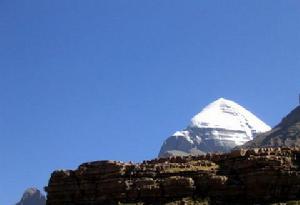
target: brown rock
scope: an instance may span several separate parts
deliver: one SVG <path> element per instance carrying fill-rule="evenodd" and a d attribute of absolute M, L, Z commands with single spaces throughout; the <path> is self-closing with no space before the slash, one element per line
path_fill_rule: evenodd
<path fill-rule="evenodd" d="M 53 172 L 48 185 L 45 189 L 48 194 L 47 201 L 47 205 L 104 205 L 124 203 L 161 204 L 200 204 L 199 199 L 206 199 L 204 203 L 219 204 L 261 204 L 300 199 L 300 152 L 297 148 L 265 148 L 245 150 L 236 150 L 228 154 L 211 154 L 204 156 L 197 156 L 175 157 L 164 159 L 156 159 L 137 164 L 112 161 L 100 161 L 81 164 L 77 170 L 63 170 Z"/>

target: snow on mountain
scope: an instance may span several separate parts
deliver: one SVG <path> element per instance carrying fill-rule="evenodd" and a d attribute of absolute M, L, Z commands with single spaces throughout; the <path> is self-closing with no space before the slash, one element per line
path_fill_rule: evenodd
<path fill-rule="evenodd" d="M 196 154 L 210 152 L 226 152 L 238 145 L 242 145 L 248 141 L 253 139 L 258 133 L 262 133 L 270 130 L 271 128 L 249 111 L 233 101 L 220 98 L 207 106 L 199 113 L 192 118 L 190 123 L 185 130 L 176 132 L 165 141 L 160 151 L 159 156 L 168 156 L 177 153 Z"/>
<path fill-rule="evenodd" d="M 253 139 L 253 133 L 260 132 L 265 132 L 270 130 L 271 128 L 249 111 L 244 108 L 238 104 L 232 101 L 224 99 L 225 98 L 220 98 L 207 106 L 198 114 L 193 117 L 189 126 L 197 128 L 220 128 L 230 130 L 242 131 L 246 133 L 247 137 L 244 141 L 243 139 L 235 139 L 237 144 L 242 144 L 248 141 Z"/>

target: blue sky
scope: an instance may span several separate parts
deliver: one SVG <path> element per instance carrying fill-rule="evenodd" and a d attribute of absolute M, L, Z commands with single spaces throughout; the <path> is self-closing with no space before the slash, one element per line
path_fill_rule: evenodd
<path fill-rule="evenodd" d="M 19 1 L 13 0 L 0 0 L 0 186 L 0 204 L 10 205 L 19 200 L 26 187 L 35 186 L 41 189 L 46 186 L 51 172 L 56 169 L 74 169 L 81 163 L 92 160 L 110 159 L 128 161 L 138 161 L 155 158 L 164 139 L 175 131 L 185 127 L 191 117 L 207 104 L 221 96 L 235 101 L 250 110 L 266 122 L 273 126 L 297 104 L 300 82 L 300 2 L 296 0 L 254 0 L 248 1 L 228 0 L 184 1 L 168 0 L 164 1 L 118 0 L 110 1 L 44 0 Z"/>

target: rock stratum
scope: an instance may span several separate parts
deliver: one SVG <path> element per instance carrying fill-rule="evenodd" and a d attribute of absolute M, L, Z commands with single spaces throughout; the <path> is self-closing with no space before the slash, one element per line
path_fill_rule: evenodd
<path fill-rule="evenodd" d="M 300 150 L 296 148 L 266 148 L 244 149 L 235 150 L 230 153 L 222 154 L 210 154 L 199 156 L 181 156 L 155 159 L 137 164 L 114 161 L 98 161 L 82 164 L 75 170 L 61 170 L 53 172 L 48 185 L 45 189 L 47 193 L 47 205 L 101 205 L 130 204 L 265 204 L 283 202 L 295 200 L 300 200 Z"/>

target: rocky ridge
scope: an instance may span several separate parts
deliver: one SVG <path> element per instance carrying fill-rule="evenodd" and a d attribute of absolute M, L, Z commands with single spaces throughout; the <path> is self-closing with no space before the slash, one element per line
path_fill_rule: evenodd
<path fill-rule="evenodd" d="M 300 106 L 298 106 L 292 111 L 284 118 L 283 118 L 281 122 L 270 131 L 263 134 L 259 135 L 254 139 L 244 144 L 242 147 L 246 148 L 261 147 L 268 147 L 289 146 L 300 146 Z"/>
<path fill-rule="evenodd" d="M 47 199 L 47 205 L 98 205 L 103 204 L 107 205 L 122 204 L 263 204 L 300 199 L 300 150 L 296 148 L 258 148 L 254 149 L 239 149 L 227 154 L 209 154 L 201 156 L 194 156 L 161 158 L 143 162 L 138 164 L 113 161 L 98 161 L 82 164 L 75 170 L 61 170 L 53 172 L 48 185 L 45 189 L 48 194 Z"/>

